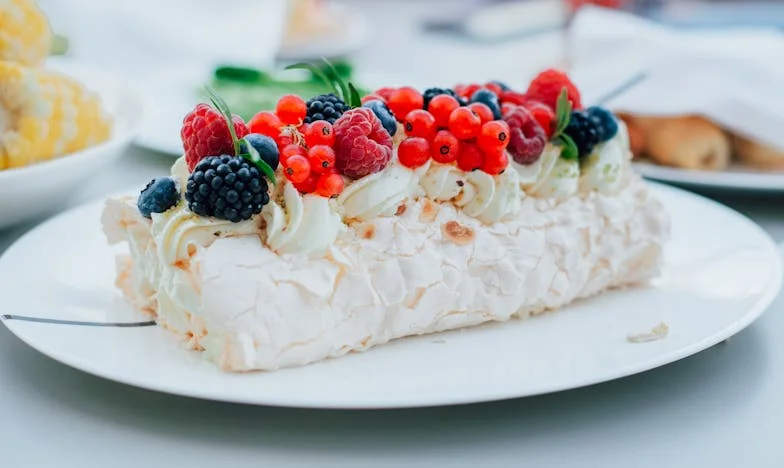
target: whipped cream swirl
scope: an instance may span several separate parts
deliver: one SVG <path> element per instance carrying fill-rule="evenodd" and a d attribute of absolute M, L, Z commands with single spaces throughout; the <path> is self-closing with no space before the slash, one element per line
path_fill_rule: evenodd
<path fill-rule="evenodd" d="M 384 215 L 388 216 L 394 214 L 398 206 L 407 199 L 416 197 L 419 192 L 419 179 L 429 166 L 428 163 L 414 170 L 405 167 L 394 161 L 381 171 L 357 180 L 346 186 L 344 190 L 337 200 L 344 217 L 365 220 Z"/>

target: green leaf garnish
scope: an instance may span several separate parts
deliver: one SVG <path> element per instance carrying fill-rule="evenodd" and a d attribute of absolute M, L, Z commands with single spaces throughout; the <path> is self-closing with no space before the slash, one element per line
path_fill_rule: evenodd
<path fill-rule="evenodd" d="M 361 98 L 359 93 L 355 87 L 352 82 L 348 82 L 349 93 L 349 101 L 346 103 L 353 108 L 362 106 Z"/>
<path fill-rule="evenodd" d="M 214 76 L 216 80 L 230 81 L 234 82 L 250 84 L 255 83 L 263 83 L 271 81 L 270 75 L 260 70 L 252 68 L 235 66 L 219 66 L 214 71 Z"/>
<path fill-rule="evenodd" d="M 240 155 L 240 156 L 255 165 L 265 176 L 269 180 L 274 184 L 272 185 L 277 185 L 275 174 L 273 170 L 269 164 L 268 164 L 256 154 L 250 153 L 244 153 Z"/>
<path fill-rule="evenodd" d="M 350 91 L 348 86 L 346 82 L 342 79 L 333 65 L 327 59 L 322 57 L 322 61 L 325 67 L 332 75 L 334 79 L 335 84 L 340 90 L 340 96 L 345 102 L 351 106 L 349 102 L 350 98 Z"/>
<path fill-rule="evenodd" d="M 563 87 L 557 99 L 556 108 L 556 124 L 555 135 L 560 135 L 565 130 L 569 123 L 572 109 L 572 104 L 568 97 L 568 93 L 566 87 Z"/>
<path fill-rule="evenodd" d="M 210 87 L 206 86 L 206 90 L 213 105 L 223 116 L 227 124 L 234 148 L 234 155 L 239 155 L 240 151 L 240 144 L 235 131 L 231 112 L 228 106 L 218 94 Z"/>
<path fill-rule="evenodd" d="M 565 134 L 561 134 L 558 138 L 558 141 L 555 143 L 562 146 L 561 157 L 568 160 L 575 160 L 579 158 L 579 151 L 577 146 L 573 139 L 569 135 Z"/>
<path fill-rule="evenodd" d="M 326 84 L 331 87 L 334 93 L 339 97 L 343 98 L 342 94 L 342 90 L 334 83 L 334 81 L 327 76 L 322 69 L 313 64 L 305 62 L 299 62 L 285 67 L 286 70 L 300 69 L 308 71 L 320 79 Z"/>

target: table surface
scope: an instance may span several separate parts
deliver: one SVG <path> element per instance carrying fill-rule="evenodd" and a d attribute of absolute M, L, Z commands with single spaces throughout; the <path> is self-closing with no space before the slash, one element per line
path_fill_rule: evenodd
<path fill-rule="evenodd" d="M 784 467 L 780 436 L 784 435 L 784 343 L 775 332 L 784 327 L 781 295 L 762 318 L 729 341 L 679 362 L 639 375 L 591 387 L 537 397 L 485 404 L 427 409 L 359 412 L 299 410 L 225 404 L 165 395 L 121 385 L 68 368 L 36 352 L 0 326 L 0 467 L 80 467 L 213 466 L 250 467 L 338 466 L 351 467 L 452 466 L 615 467 Z M 97 176 L 70 204 L 78 204 L 124 187 L 139 187 L 152 177 L 168 172 L 172 157 L 132 147 L 116 166 Z M 757 221 L 778 241 L 784 241 L 784 217 L 779 196 L 726 194 L 713 196 Z M 433 39 L 431 46 L 410 60 L 413 64 L 457 48 L 451 39 Z M 29 224 L 0 233 L 0 252 L 30 228 Z M 376 52 L 360 52 L 359 63 L 384 68 Z M 463 44 L 459 50 L 479 55 L 480 46 Z M 387 18 L 391 12 L 380 8 L 370 14 Z M 508 63 L 494 69 L 502 77 Z"/>

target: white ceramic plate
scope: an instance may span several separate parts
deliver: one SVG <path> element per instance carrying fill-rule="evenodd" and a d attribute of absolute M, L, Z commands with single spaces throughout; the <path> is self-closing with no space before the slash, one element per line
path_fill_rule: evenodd
<path fill-rule="evenodd" d="M 764 172 L 738 165 L 734 165 L 724 171 L 707 171 L 689 170 L 664 166 L 646 162 L 634 162 L 635 170 L 649 179 L 670 183 L 686 187 L 738 191 L 775 192 L 784 193 L 784 172 Z"/>
<path fill-rule="evenodd" d="M 672 215 L 673 237 L 667 248 L 664 276 L 648 287 L 611 292 L 540 317 L 397 341 L 368 351 L 303 367 L 268 373 L 229 374 L 204 361 L 195 353 L 179 348 L 171 334 L 155 326 L 88 326 L 33 322 L 4 317 L 5 326 L 29 345 L 61 362 L 96 375 L 132 385 L 175 394 L 241 403 L 324 408 L 384 408 L 440 405 L 497 400 L 563 390 L 610 380 L 651 369 L 699 352 L 737 333 L 759 316 L 777 295 L 782 279 L 780 253 L 769 237 L 748 219 L 714 202 L 676 189 L 657 186 L 654 191 Z M 58 216 L 30 232 L 0 257 L 0 291 L 4 313 L 59 320 L 107 322 L 143 320 L 125 305 L 114 287 L 113 250 L 106 245 L 97 223 L 103 205 L 100 201 Z M 629 343 L 627 336 L 646 332 L 663 321 L 671 329 L 667 338 L 645 343 Z"/>
<path fill-rule="evenodd" d="M 55 211 L 66 203 L 75 189 L 97 171 L 116 160 L 130 143 L 140 128 L 145 112 L 145 98 L 123 80 L 106 72 L 83 66 L 65 59 L 52 59 L 47 65 L 76 78 L 101 97 L 107 110 L 115 119 L 112 138 L 102 144 L 46 162 L 16 169 L 0 171 L 0 229 Z"/>

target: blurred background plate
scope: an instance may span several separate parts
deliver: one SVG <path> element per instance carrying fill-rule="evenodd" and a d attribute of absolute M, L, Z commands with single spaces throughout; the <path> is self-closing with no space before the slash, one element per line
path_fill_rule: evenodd
<path fill-rule="evenodd" d="M 369 27 L 367 18 L 358 12 L 341 3 L 331 2 L 325 5 L 328 15 L 341 21 L 345 26 L 338 29 L 330 34 L 316 35 L 300 40 L 285 40 L 277 54 L 279 60 L 294 61 L 311 60 L 315 58 L 326 57 L 344 57 L 357 51 L 363 47 L 367 41 L 369 32 Z"/>
<path fill-rule="evenodd" d="M 646 178 L 680 186 L 698 189 L 710 189 L 724 191 L 728 190 L 737 191 L 784 193 L 784 172 L 763 172 L 735 164 L 726 170 L 718 171 L 702 171 L 681 169 L 676 167 L 669 167 L 646 162 L 634 162 L 634 169 Z"/>

